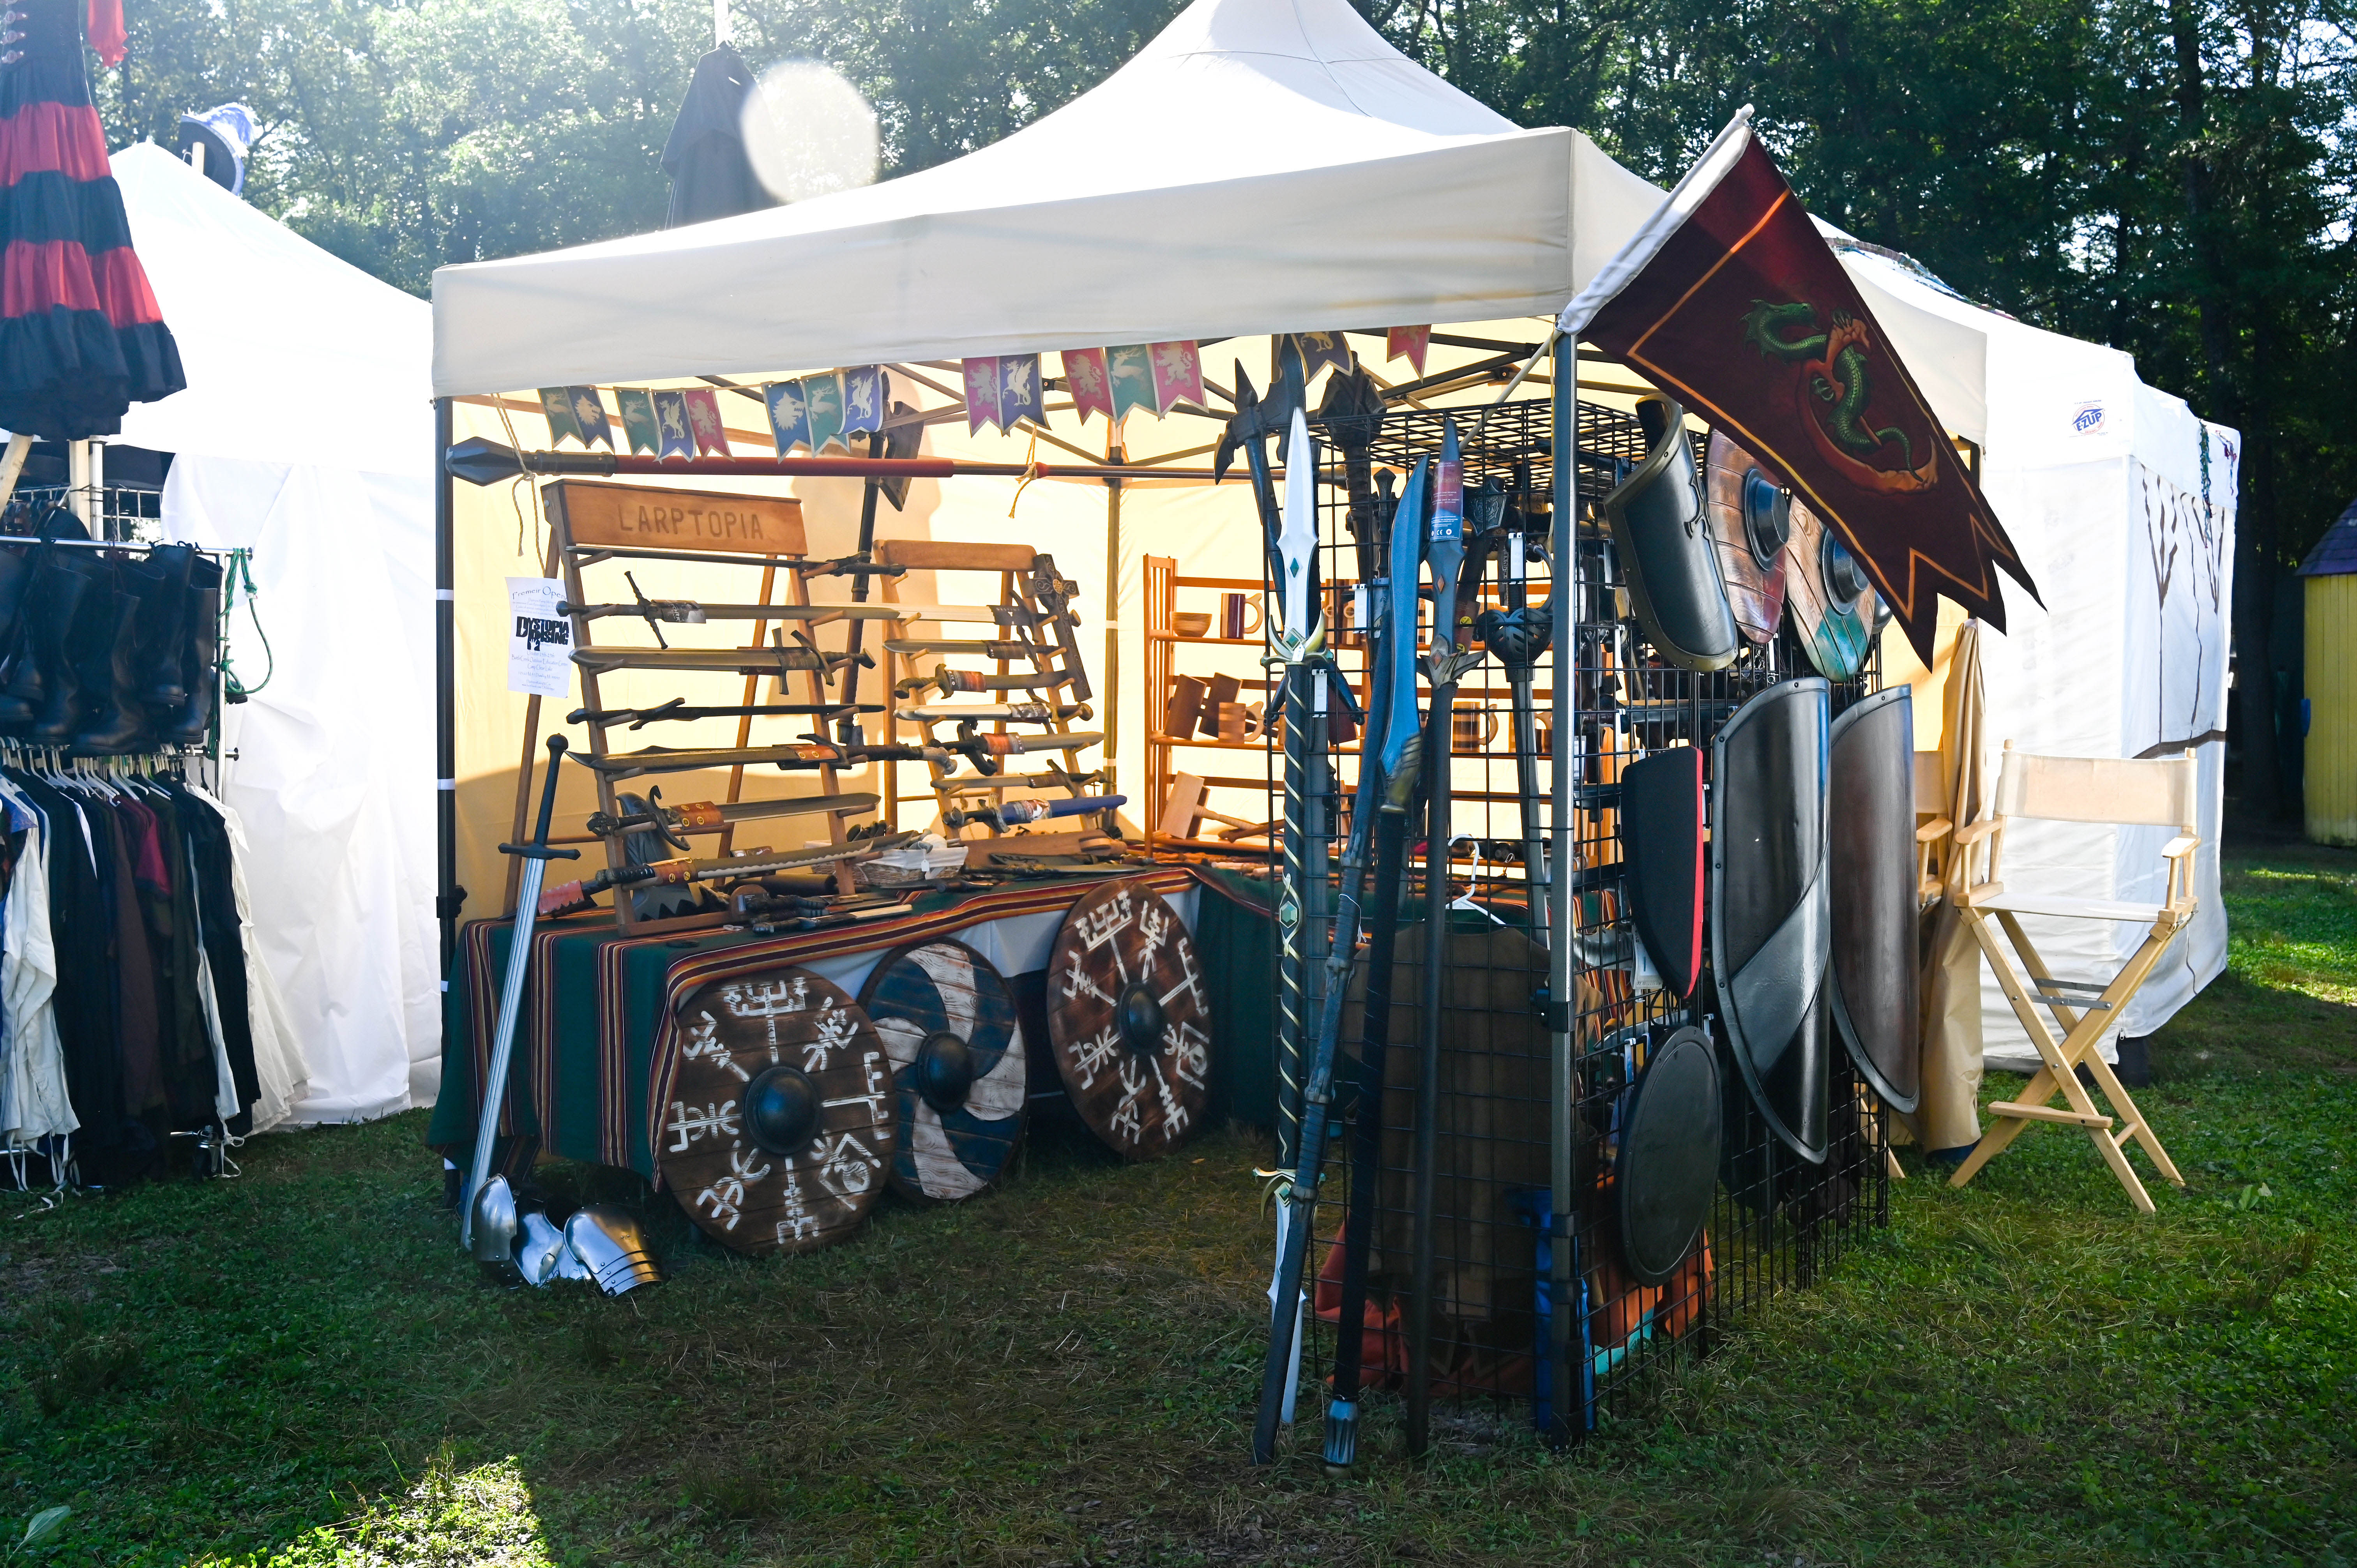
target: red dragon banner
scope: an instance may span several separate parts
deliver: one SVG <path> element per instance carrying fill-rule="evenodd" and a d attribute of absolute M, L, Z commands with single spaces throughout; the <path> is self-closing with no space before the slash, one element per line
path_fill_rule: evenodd
<path fill-rule="evenodd" d="M 1749 450 L 1840 533 L 1928 664 L 1941 594 L 2002 631 L 2005 608 L 1994 569 L 2001 568 L 2036 596 L 2037 591 L 2007 533 L 1856 287 L 1748 124 L 1748 114 L 1728 128 L 1652 221 L 1565 312 L 1560 325 L 1649 378 Z"/>

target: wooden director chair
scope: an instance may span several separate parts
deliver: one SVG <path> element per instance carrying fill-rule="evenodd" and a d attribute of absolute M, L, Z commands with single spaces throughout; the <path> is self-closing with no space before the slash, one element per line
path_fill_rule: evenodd
<path fill-rule="evenodd" d="M 2094 1047 L 2107 1026 L 2120 1015 L 2194 911 L 2197 775 L 2193 754 L 2157 761 L 2037 757 L 2017 752 L 2007 742 L 1991 817 L 1954 831 L 1955 853 L 1965 857 L 1961 917 L 1974 933 L 2043 1064 L 2018 1101 L 1991 1103 L 1995 1122 L 1951 1179 L 1961 1187 L 2034 1121 L 2083 1127 L 2140 1211 L 2152 1214 L 2156 1208 L 2126 1155 L 2128 1142 L 2140 1144 L 2164 1178 L 2181 1188 L 2185 1181 L 2115 1073 Z M 2168 870 L 2163 901 L 2158 905 L 2008 893 L 1998 879 L 2004 833 L 2013 819 L 2175 827 L 2179 834 L 2160 851 Z M 2146 938 L 2107 985 L 2059 980 L 2049 972 L 2019 922 L 2022 914 L 2147 925 Z M 2083 1065 L 2118 1116 L 2099 1112 L 2078 1073 Z M 2002 929 L 2029 978 L 2024 985 L 1991 923 Z M 2036 1009 L 2049 1009 L 2065 1032 L 2058 1042 Z M 1975 882 L 1973 863 L 1986 844 L 1986 875 Z M 2059 1088 L 2068 1103 L 2059 1107 L 2048 1103 Z"/>
<path fill-rule="evenodd" d="M 1947 781 L 1942 763 L 1942 753 L 1936 751 L 1917 751 L 1913 756 L 1913 767 L 1919 881 L 1918 895 L 1919 911 L 1927 911 L 1940 897 L 1944 888 L 1953 829 L 1947 795 Z"/>

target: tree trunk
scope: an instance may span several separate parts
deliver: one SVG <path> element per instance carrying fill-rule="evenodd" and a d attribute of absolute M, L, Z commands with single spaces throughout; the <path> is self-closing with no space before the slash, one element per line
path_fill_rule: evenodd
<path fill-rule="evenodd" d="M 2251 428 L 2258 405 L 2244 406 L 2228 363 L 2234 334 L 2222 292 L 2225 275 L 2214 230 L 2208 133 L 2209 112 L 2197 0 L 2173 0 L 2169 13 L 2176 63 L 2180 143 L 2187 149 L 2184 177 L 2188 232 L 2192 243 L 2194 294 L 2204 360 L 2207 399 L 2218 418 L 2240 430 L 2244 445 L 2236 521 L 2233 642 L 2240 748 L 2240 800 L 2244 809 L 2266 818 L 2282 811 L 2271 644 L 2275 588 L 2274 446 L 2269 431 Z"/>

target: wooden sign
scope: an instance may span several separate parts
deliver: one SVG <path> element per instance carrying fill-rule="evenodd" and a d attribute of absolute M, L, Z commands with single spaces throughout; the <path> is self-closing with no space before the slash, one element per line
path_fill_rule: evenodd
<path fill-rule="evenodd" d="M 1120 880 L 1102 884 L 1072 907 L 1057 939 L 1048 973 L 1048 1018 L 1054 1059 L 1074 1108 L 1099 1139 L 1131 1160 L 1166 1154 L 1199 1128 L 1208 1100 L 1211 1015 L 1197 950 L 1177 914 L 1156 892 L 1137 882 Z"/>
<path fill-rule="evenodd" d="M 687 998 L 671 1032 L 680 1054 L 671 1103 L 664 1107 L 657 1160 L 665 1183 L 699 1228 L 724 1245 L 746 1253 L 802 1252 L 827 1245 L 856 1230 L 887 1186 L 898 1148 L 892 1066 L 884 1043 L 866 1013 L 831 982 L 799 967 L 782 967 L 708 984 Z"/>
<path fill-rule="evenodd" d="M 545 489 L 552 510 L 561 515 L 574 545 L 700 551 L 758 555 L 803 555 L 806 552 L 806 534 L 799 499 L 746 496 L 563 479 Z"/>

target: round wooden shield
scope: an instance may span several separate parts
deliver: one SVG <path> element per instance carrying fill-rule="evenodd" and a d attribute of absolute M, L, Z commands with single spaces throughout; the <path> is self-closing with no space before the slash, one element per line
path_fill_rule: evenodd
<path fill-rule="evenodd" d="M 1707 446 L 1706 524 L 1731 610 L 1746 639 L 1761 645 L 1772 639 L 1781 621 L 1785 596 L 1785 544 L 1790 527 L 1789 506 L 1781 489 L 1760 469 L 1752 457 L 1722 434 L 1714 432 Z"/>
<path fill-rule="evenodd" d="M 656 1160 L 664 1180 L 695 1223 L 721 1243 L 742 1252 L 805 1251 L 827 1245 L 856 1230 L 884 1189 L 897 1147 L 892 1071 L 885 1044 L 863 1010 L 834 984 L 800 967 L 782 967 L 707 984 L 689 996 L 674 1023 L 680 1058 L 670 1103 L 664 1109 Z"/>
<path fill-rule="evenodd" d="M 909 1196 L 945 1202 L 985 1191 L 1004 1173 L 1024 1129 L 1027 1100 L 1026 1051 L 1013 995 L 1005 979 L 983 955 L 955 940 L 941 940 L 907 945 L 887 955 L 872 972 L 859 997 L 893 1063 L 901 1139 L 890 1171 L 893 1187 Z"/>
<path fill-rule="evenodd" d="M 1146 1159 L 1167 1153 L 1196 1130 L 1204 1113 L 1210 1063 L 1211 1013 L 1197 951 L 1174 910 L 1152 890 L 1133 881 L 1116 879 L 1095 886 L 1071 909 L 1059 935 L 1047 975 L 1049 1030 L 1056 1065 L 1075 1109 L 1097 1137 L 1129 1159 Z"/>
<path fill-rule="evenodd" d="M 1707 1220 L 1717 1182 L 1722 1123 L 1719 1075 L 1711 1044 L 1699 1029 L 1684 1026 L 1656 1047 L 1632 1089 L 1622 1119 L 1614 1172 L 1620 1242 L 1630 1273 L 1642 1286 L 1661 1285 L 1674 1277 Z"/>
<path fill-rule="evenodd" d="M 1791 530 L 1785 551 L 1785 587 L 1797 634 L 1813 668 L 1830 681 L 1845 681 L 1858 672 L 1869 648 L 1874 623 L 1875 592 L 1864 573 L 1835 533 L 1809 509 L 1796 500 L 1790 508 Z"/>

